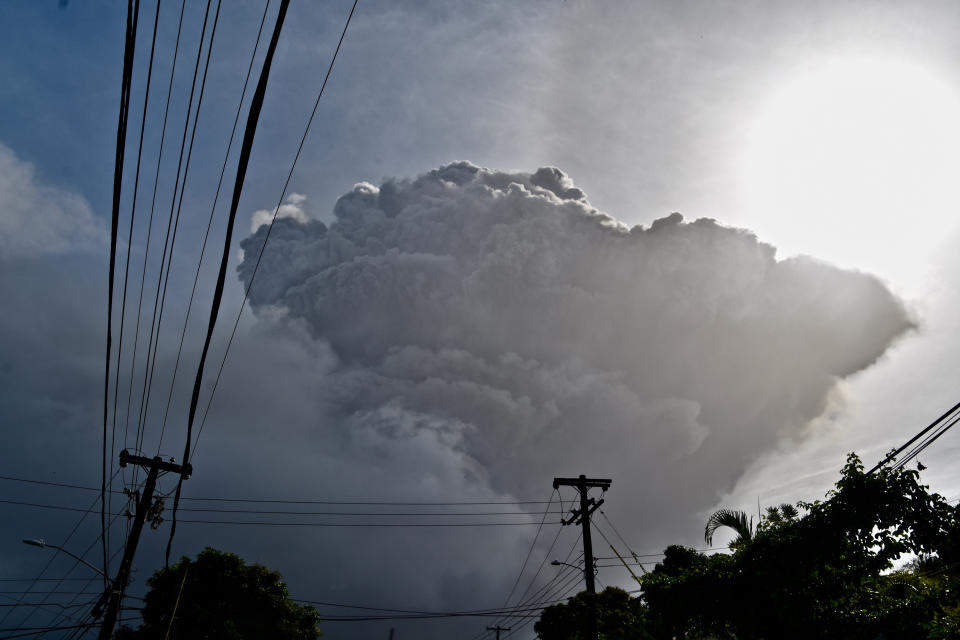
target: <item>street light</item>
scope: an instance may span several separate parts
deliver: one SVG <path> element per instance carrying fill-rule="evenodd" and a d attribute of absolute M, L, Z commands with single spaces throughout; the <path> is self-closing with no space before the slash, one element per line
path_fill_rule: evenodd
<path fill-rule="evenodd" d="M 60 546 L 48 543 L 41 539 L 24 539 L 21 541 L 25 544 L 42 548 L 49 547 L 60 551 L 82 563 L 96 572 L 109 580 L 109 579 L 103 571 L 85 560 Z"/>

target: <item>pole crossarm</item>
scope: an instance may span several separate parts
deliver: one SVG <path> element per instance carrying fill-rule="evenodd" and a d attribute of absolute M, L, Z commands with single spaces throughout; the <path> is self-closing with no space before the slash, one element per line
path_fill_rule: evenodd
<path fill-rule="evenodd" d="M 577 487 L 584 486 L 588 488 L 600 488 L 605 491 L 612 485 L 612 479 L 598 479 L 586 478 L 582 475 L 576 478 L 562 477 L 553 478 L 553 488 L 556 489 L 560 486 L 570 486 Z"/>
<path fill-rule="evenodd" d="M 120 467 L 125 467 L 130 464 L 148 468 L 156 467 L 159 471 L 183 474 L 185 478 L 189 478 L 192 473 L 192 466 L 188 463 L 184 465 L 177 464 L 173 461 L 165 461 L 158 456 L 153 458 L 131 454 L 125 449 L 120 452 L 119 459 L 119 463 Z"/>
<path fill-rule="evenodd" d="M 582 522 L 583 515 L 580 509 L 572 509 L 570 518 L 566 519 L 561 518 L 562 525 L 577 524 L 581 524 Z M 589 505 L 593 505 L 588 508 L 586 516 L 588 517 L 600 507 L 604 502 L 604 498 L 597 501 L 591 498 L 587 501 Z"/>
<path fill-rule="evenodd" d="M 489 631 L 496 631 L 496 640 L 499 640 L 501 631 L 509 631 L 512 629 L 508 627 L 502 627 L 498 625 L 496 626 L 488 626 L 485 628 Z"/>

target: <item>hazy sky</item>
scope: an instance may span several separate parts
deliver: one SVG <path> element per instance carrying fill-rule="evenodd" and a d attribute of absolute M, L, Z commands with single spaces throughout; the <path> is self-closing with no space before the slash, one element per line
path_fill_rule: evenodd
<path fill-rule="evenodd" d="M 369 502 L 506 502 L 550 500 L 553 476 L 585 474 L 614 479 L 603 509 L 634 552 L 653 555 L 672 541 L 701 547 L 705 516 L 719 506 L 743 509 L 823 496 L 850 450 L 871 464 L 956 402 L 954 358 L 960 355 L 958 228 L 960 201 L 960 8 L 954 2 L 370 2 L 360 2 L 274 228 L 183 490 L 185 496 Z M 122 3 L 48 1 L 0 5 L 0 355 L 0 467 L 4 476 L 99 485 L 110 208 L 125 15 Z M 523 510 L 523 516 L 435 516 L 430 522 L 521 522 L 518 526 L 349 528 L 182 523 L 173 546 L 177 557 L 213 545 L 282 571 L 297 598 L 390 609 L 460 611 L 503 606 L 537 532 L 544 505 L 490 505 L 433 510 Z M 218 25 L 177 236 L 144 443 L 147 455 L 181 456 L 188 398 L 207 318 L 238 143 L 231 154 L 161 440 L 163 414 L 199 252 L 264 2 L 224 2 Z M 201 404 L 205 404 L 241 298 L 350 4 L 293 2 L 276 56 L 236 224 L 227 287 Z M 149 320 L 205 2 L 187 2 L 157 189 L 143 309 Z M 4 503 L 0 520 L 0 579 L 34 577 L 52 556 L 19 541 L 39 536 L 81 554 L 100 532 L 91 516 L 67 539 L 80 514 Z M 131 302 L 138 292 L 180 4 L 162 1 L 131 253 Z M 445 620 L 323 623 L 325 638 L 382 638 L 395 626 L 399 637 L 479 636 L 494 617 Z M 155 3 L 141 6 L 120 232 L 126 237 Z M 926 480 L 950 499 L 960 494 L 957 434 L 949 433 L 922 455 Z M 0 499 L 87 509 L 95 493 L 0 480 Z M 544 524 L 519 585 L 524 590 L 543 558 L 562 560 L 575 545 L 576 532 Z M 146 577 L 163 562 L 166 525 L 144 534 L 131 593 L 141 595 Z M 138 413 L 145 335 L 133 380 L 129 374 L 135 307 L 130 301 L 121 363 L 120 424 L 130 383 Z M 180 512 L 184 520 L 304 520 L 282 515 Z M 601 568 L 601 582 L 633 588 L 622 566 Z M 50 621 L 17 608 L 0 629 Z M 386 516 L 326 516 L 314 522 L 381 522 Z M 47 575 L 59 578 L 71 565 L 57 558 Z M 119 549 L 124 527 L 112 529 L 111 551 Z M 557 574 L 546 564 L 536 585 Z M 601 538 L 594 555 L 612 555 Z"/>

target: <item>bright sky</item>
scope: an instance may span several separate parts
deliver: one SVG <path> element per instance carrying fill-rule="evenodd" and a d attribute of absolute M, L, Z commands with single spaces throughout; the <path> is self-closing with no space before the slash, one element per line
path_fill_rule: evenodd
<path fill-rule="evenodd" d="M 361 0 L 290 186 L 283 215 L 332 223 L 334 202 L 361 181 L 379 185 L 385 177 L 412 178 L 455 160 L 515 173 L 557 166 L 587 195 L 590 205 L 628 225 L 646 225 L 675 211 L 750 231 L 784 258 L 802 255 L 876 276 L 902 300 L 916 324 L 870 365 L 824 391 L 824 411 L 809 424 L 770 425 L 771 441 L 732 463 L 728 475 L 704 475 L 715 485 L 660 487 L 676 518 L 661 528 L 642 523 L 631 507 L 629 486 L 613 482 L 606 511 L 639 552 L 656 552 L 669 542 L 702 545 L 696 523 L 717 506 L 741 508 L 820 497 L 832 484 L 847 453 L 856 449 L 870 465 L 957 401 L 956 364 L 960 351 L 957 242 L 960 238 L 960 8 L 953 2 L 585 2 L 377 2 Z M 125 14 L 118 2 L 0 4 L 0 290 L 7 301 L 0 328 L 0 464 L 11 476 L 98 485 L 109 220 Z M 225 371 L 222 407 L 215 407 L 195 463 L 194 495 L 340 496 L 399 499 L 417 492 L 463 499 L 544 499 L 552 478 L 537 479 L 538 495 L 497 485 L 496 456 L 461 433 L 470 464 L 450 456 L 450 431 L 433 443 L 414 438 L 376 458 L 376 446 L 313 439 L 311 428 L 334 415 L 326 381 L 343 373 L 319 324 L 306 314 L 294 331 L 263 309 L 240 324 L 236 369 Z M 337 558 L 305 558 L 311 534 L 250 529 L 183 532 L 180 553 L 193 553 L 206 544 L 231 549 L 284 572 L 302 597 L 400 608 L 469 609 L 501 604 L 533 535 L 525 526 L 523 531 L 474 538 L 387 536 L 380 530 L 324 540 Z M 235 273 L 241 239 L 273 209 L 351 3 L 293 1 L 276 57 L 236 225 L 222 324 L 232 323 L 243 294 Z M 183 256 L 197 256 L 264 2 L 250 0 L 226 5 L 219 22 L 177 243 Z M 179 4 L 163 0 L 131 264 L 143 265 L 146 227 Z M 165 225 L 205 3 L 188 2 L 158 189 L 157 214 Z M 1 518 L 0 577 L 36 574 L 47 557 L 18 547 L 20 537 L 65 538 L 74 514 L 12 508 Z M 123 206 L 129 217 L 136 146 L 154 7 L 144 0 L 140 18 Z M 926 480 L 950 498 L 960 494 L 955 464 L 960 434 L 948 433 L 922 456 Z M 196 263 L 194 257 L 173 264 L 169 327 L 181 326 Z M 185 349 L 195 354 L 206 319 L 213 278 L 209 257 L 204 268 Z M 2 484 L 4 498 L 77 506 L 88 498 Z M 165 528 L 143 544 L 138 587 L 161 558 Z M 381 637 L 383 624 L 324 627 L 325 638 Z M 166 391 L 177 340 L 167 328 L 160 358 L 160 388 Z M 567 474 L 600 473 L 616 441 L 603 441 L 589 470 L 569 469 Z M 189 394 L 193 364 L 175 387 L 174 414 Z M 434 469 L 456 487 L 415 481 L 422 468 Z M 604 569 L 606 583 L 629 585 L 623 570 Z M 452 626 L 401 627 L 442 636 Z M 224 223 L 218 217 L 211 246 L 220 245 Z M 227 201 L 233 173 L 229 167 L 220 200 Z M 182 423 L 169 436 L 181 442 Z M 226 340 L 214 344 L 217 362 Z"/>

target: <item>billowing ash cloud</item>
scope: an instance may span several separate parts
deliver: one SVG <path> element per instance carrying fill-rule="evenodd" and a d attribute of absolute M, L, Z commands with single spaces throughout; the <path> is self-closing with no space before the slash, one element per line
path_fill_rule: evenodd
<path fill-rule="evenodd" d="M 648 228 L 626 226 L 591 207 L 584 193 L 556 168 L 542 168 L 531 174 L 498 172 L 462 162 L 442 167 L 411 180 L 386 180 L 378 187 L 362 182 L 336 202 L 333 224 L 291 218 L 277 219 L 250 298 L 254 308 L 307 324 L 313 340 L 328 345 L 337 360 L 312 393 L 318 429 L 342 434 L 360 448 L 380 447 L 375 455 L 389 465 L 392 443 L 421 441 L 446 450 L 465 482 L 513 496 L 543 495 L 555 475 L 593 474 L 612 478 L 619 503 L 629 502 L 637 520 L 624 526 L 635 536 L 688 535 L 697 519 L 740 474 L 749 461 L 820 414 L 838 380 L 870 365 L 912 324 L 905 308 L 876 278 L 803 258 L 777 261 L 774 248 L 747 232 L 702 219 L 687 224 L 678 213 L 656 221 Z M 238 271 L 246 284 L 268 227 L 262 226 L 242 244 L 246 257 Z M 439 459 L 426 458 L 423 474 Z"/>

